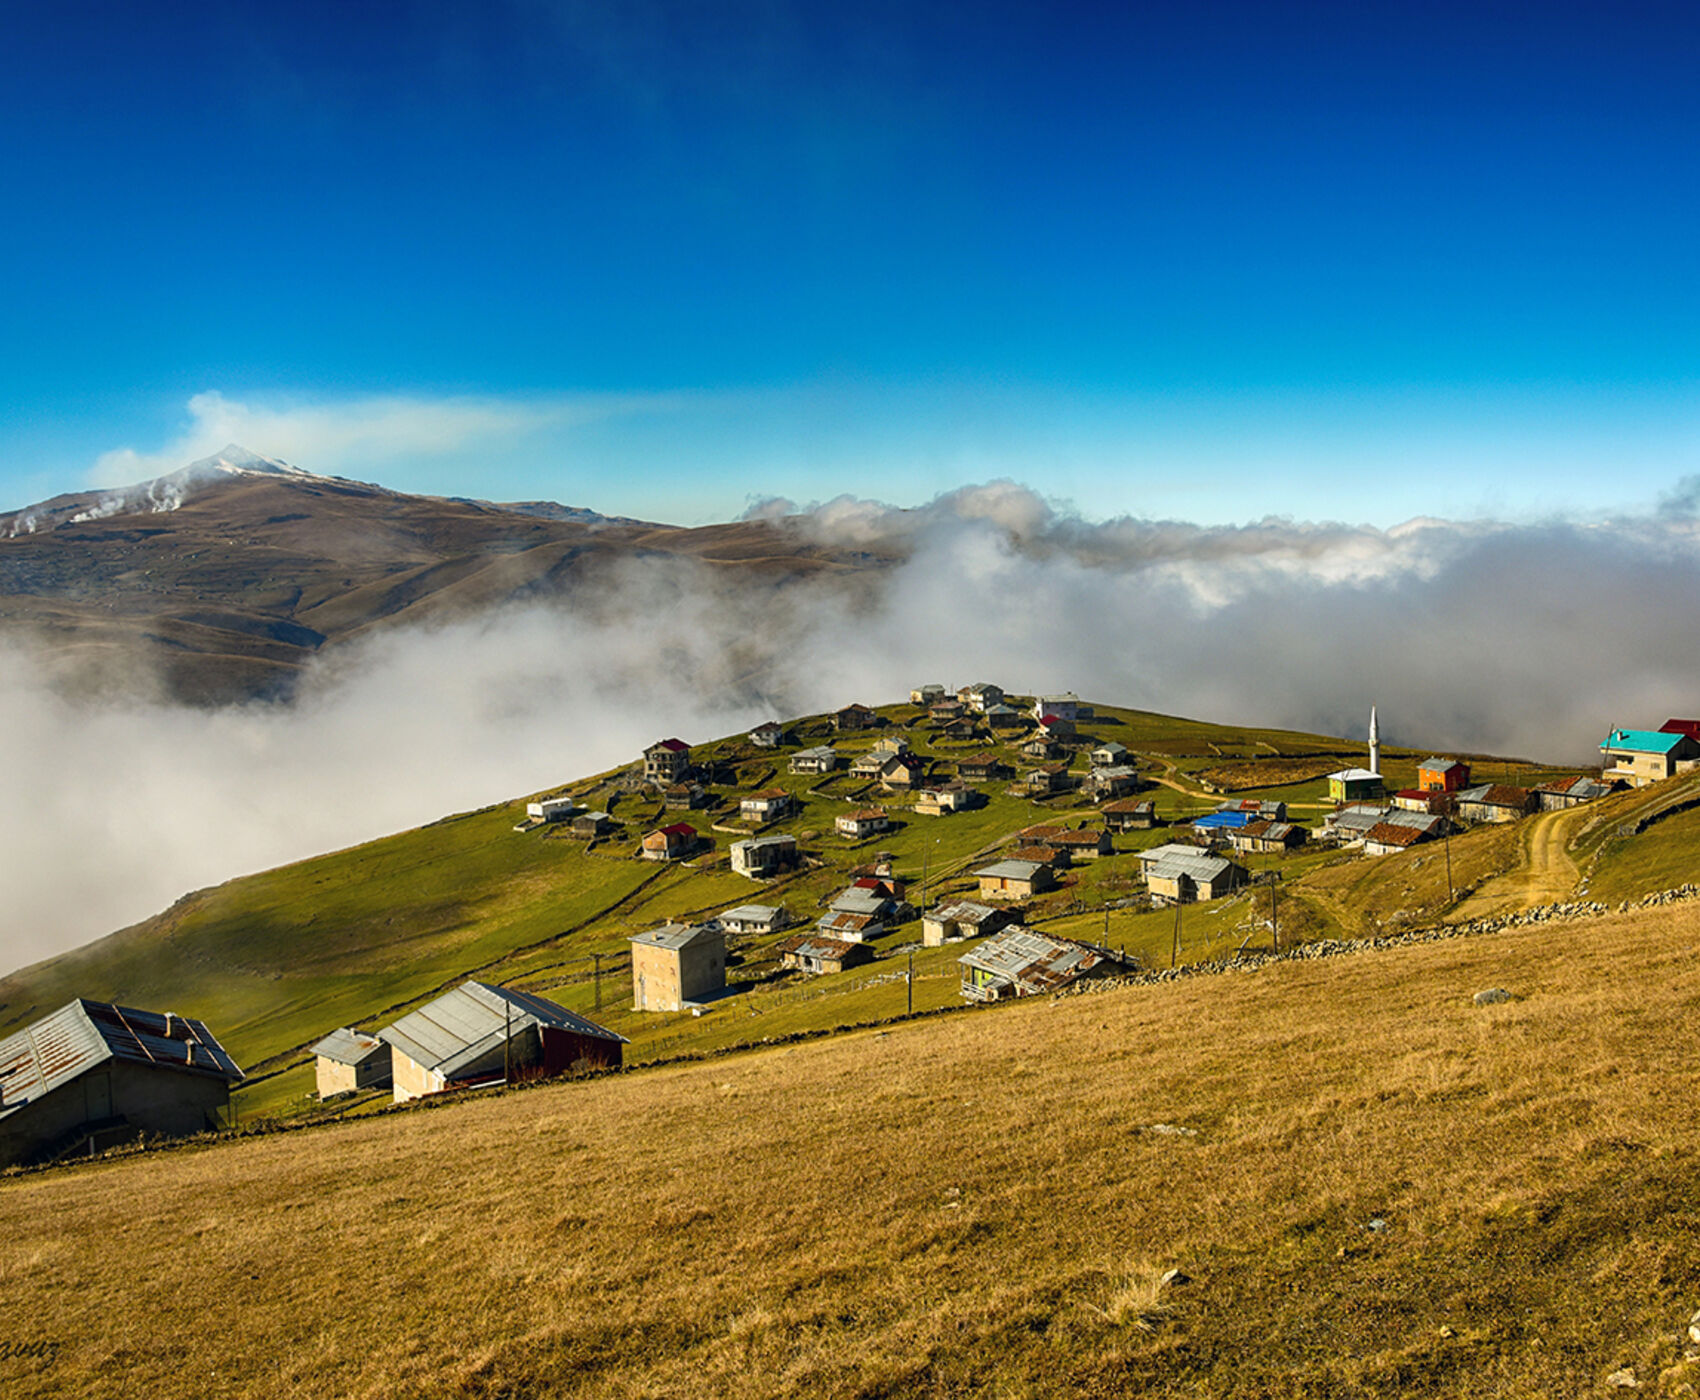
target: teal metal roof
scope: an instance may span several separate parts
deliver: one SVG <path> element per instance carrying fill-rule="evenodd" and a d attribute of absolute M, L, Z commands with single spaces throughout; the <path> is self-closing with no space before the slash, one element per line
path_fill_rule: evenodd
<path fill-rule="evenodd" d="M 1683 734 L 1640 730 L 1616 729 L 1611 732 L 1606 742 L 1601 746 L 1602 750 L 1623 750 L 1659 754 L 1668 754 L 1687 737 Z"/>

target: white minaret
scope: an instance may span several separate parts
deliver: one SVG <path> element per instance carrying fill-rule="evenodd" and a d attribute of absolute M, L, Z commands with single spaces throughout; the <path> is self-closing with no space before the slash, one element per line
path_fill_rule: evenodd
<path fill-rule="evenodd" d="M 1369 726 L 1369 768 L 1371 773 L 1379 776 L 1379 739 L 1376 707 L 1372 704 Z"/>

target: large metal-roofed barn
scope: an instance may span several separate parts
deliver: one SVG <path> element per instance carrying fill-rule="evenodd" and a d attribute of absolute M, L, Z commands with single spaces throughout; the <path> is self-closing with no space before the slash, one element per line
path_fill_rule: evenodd
<path fill-rule="evenodd" d="M 56 1156 L 85 1145 L 92 1149 L 145 1134 L 178 1136 L 215 1128 L 228 1107 L 230 1086 L 245 1076 L 203 1022 L 168 1012 L 158 1013 L 78 998 L 0 1042 L 0 1165 Z"/>
<path fill-rule="evenodd" d="M 396 1103 L 452 1088 L 501 1082 L 505 1076 L 528 1079 L 562 1073 L 576 1067 L 619 1067 L 626 1038 L 537 995 L 469 980 L 378 1032 L 392 1048 L 393 1095 Z"/>

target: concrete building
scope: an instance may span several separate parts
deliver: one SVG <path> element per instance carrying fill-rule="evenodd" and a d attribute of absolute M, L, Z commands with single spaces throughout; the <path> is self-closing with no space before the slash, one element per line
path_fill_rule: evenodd
<path fill-rule="evenodd" d="M 1167 904 L 1205 902 L 1228 895 L 1248 882 L 1248 871 L 1233 862 L 1195 847 L 1171 843 L 1140 854 L 1139 859 L 1151 896 L 1155 901 Z"/>
<path fill-rule="evenodd" d="M 979 884 L 979 894 L 982 899 L 1028 899 L 1055 886 L 1054 874 L 1050 865 L 1031 861 L 1006 859 L 974 872 Z"/>
<path fill-rule="evenodd" d="M 768 721 L 758 725 L 748 733 L 748 739 L 755 747 L 770 749 L 779 747 L 785 739 L 785 728 L 776 721 Z"/>
<path fill-rule="evenodd" d="M 1418 765 L 1417 789 L 1426 792 L 1452 793 L 1469 786 L 1471 769 L 1469 765 L 1451 758 L 1429 757 Z"/>
<path fill-rule="evenodd" d="M 1700 762 L 1700 743 L 1685 732 L 1677 732 L 1613 729 L 1600 748 L 1603 764 L 1602 780 L 1621 780 L 1636 788 L 1667 778 Z"/>
<path fill-rule="evenodd" d="M 838 753 L 833 747 L 824 745 L 801 750 L 791 755 L 788 766 L 793 775 L 810 775 L 831 773 L 838 765 Z"/>
<path fill-rule="evenodd" d="M 682 822 L 670 825 L 648 834 L 643 838 L 641 853 L 644 859 L 667 861 L 682 859 L 695 849 L 700 836 L 694 827 Z"/>
<path fill-rule="evenodd" d="M 218 1128 L 228 1111 L 230 1088 L 245 1076 L 204 1023 L 168 1012 L 157 1013 L 79 998 L 0 1041 L 0 1167 L 95 1151 L 146 1135 L 181 1136 Z"/>
<path fill-rule="evenodd" d="M 1080 698 L 1071 691 L 1059 694 L 1036 696 L 1030 708 L 1031 717 L 1042 724 L 1051 717 L 1073 723 L 1080 717 Z"/>
<path fill-rule="evenodd" d="M 378 1035 L 392 1047 L 392 1098 L 399 1103 L 433 1093 L 548 1077 L 575 1069 L 616 1068 L 621 1065 L 625 1038 L 538 995 L 469 980 L 381 1030 Z"/>
<path fill-rule="evenodd" d="M 718 922 L 697 924 L 670 923 L 630 938 L 634 1010 L 649 1012 L 676 1012 L 686 1009 L 686 1004 L 725 988 L 726 954 L 724 926 Z"/>
<path fill-rule="evenodd" d="M 792 795 L 782 789 L 772 788 L 752 793 L 740 799 L 740 816 L 743 820 L 764 823 L 776 821 L 790 814 L 796 805 Z"/>
<path fill-rule="evenodd" d="M 942 946 L 948 942 L 967 939 L 995 933 L 1016 920 L 1018 911 L 1006 908 L 998 908 L 970 901 L 956 901 L 924 913 L 922 920 L 924 946 Z"/>
<path fill-rule="evenodd" d="M 716 921 L 728 935 L 760 935 L 775 932 L 791 925 L 795 921 L 784 907 L 749 904 L 729 909 L 716 916 Z"/>
<path fill-rule="evenodd" d="M 311 1048 L 315 1058 L 317 1096 L 322 1100 L 338 1094 L 389 1086 L 392 1080 L 391 1046 L 376 1036 L 350 1028 L 339 1028 L 326 1036 Z"/>
<path fill-rule="evenodd" d="M 796 838 L 788 835 L 766 835 L 735 842 L 730 847 L 731 867 L 733 871 L 751 878 L 764 878 L 775 874 L 795 864 L 799 857 Z"/>
<path fill-rule="evenodd" d="M 691 765 L 690 747 L 678 738 L 668 738 L 651 745 L 644 753 L 644 775 L 647 780 L 664 784 L 678 783 L 688 775 Z"/>
<path fill-rule="evenodd" d="M 563 796 L 541 799 L 527 804 L 527 817 L 534 821 L 553 822 L 568 819 L 577 808 L 576 803 L 570 798 Z"/>
<path fill-rule="evenodd" d="M 846 838 L 858 840 L 888 830 L 890 824 L 887 812 L 881 807 L 858 808 L 835 817 L 835 831 Z"/>

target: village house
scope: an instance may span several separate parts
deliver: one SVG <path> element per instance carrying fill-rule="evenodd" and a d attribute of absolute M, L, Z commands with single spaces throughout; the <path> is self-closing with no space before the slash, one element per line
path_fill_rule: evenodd
<path fill-rule="evenodd" d="M 1047 714 L 1040 719 L 1035 732 L 1039 737 L 1058 742 L 1072 741 L 1076 736 L 1076 722 L 1071 718 Z"/>
<path fill-rule="evenodd" d="M 795 836 L 774 834 L 750 838 L 732 843 L 729 851 L 732 871 L 752 878 L 766 878 L 796 864 L 800 856 Z"/>
<path fill-rule="evenodd" d="M 1234 850 L 1243 853 L 1283 853 L 1304 843 L 1308 835 L 1304 828 L 1292 823 L 1259 818 L 1237 831 L 1229 832 L 1229 841 Z"/>
<path fill-rule="evenodd" d="M 389 1044 L 373 1035 L 347 1027 L 334 1030 L 311 1047 L 311 1052 L 315 1057 L 316 1093 L 321 1100 L 366 1089 L 388 1087 L 391 1083 L 391 1052 Z"/>
<path fill-rule="evenodd" d="M 856 841 L 889 829 L 890 824 L 888 815 L 883 807 L 866 807 L 838 815 L 835 819 L 835 830 L 840 835 Z"/>
<path fill-rule="evenodd" d="M 1538 809 L 1539 803 L 1536 794 L 1530 790 L 1509 785 L 1489 784 L 1459 791 L 1456 795 L 1459 818 L 1468 821 L 1490 823 L 1514 821 Z"/>
<path fill-rule="evenodd" d="M 724 911 L 714 920 L 730 935 L 763 935 L 779 931 L 791 925 L 795 921 L 784 907 L 747 904 Z"/>
<path fill-rule="evenodd" d="M 892 923 L 900 922 L 900 902 L 892 896 L 886 884 L 877 880 L 858 880 L 833 897 L 829 906 L 832 912 L 874 917 Z"/>
<path fill-rule="evenodd" d="M 1599 799 L 1621 789 L 1622 783 L 1616 780 L 1608 782 L 1582 775 L 1541 784 L 1535 790 L 1542 811 L 1566 809 Z"/>
<path fill-rule="evenodd" d="M 1006 852 L 1006 859 L 1018 862 L 1048 865 L 1054 872 L 1069 868 L 1072 863 L 1072 856 L 1066 848 L 1044 844 L 1017 845 Z"/>
<path fill-rule="evenodd" d="M 892 876 L 888 853 L 881 853 L 882 857 L 874 866 L 858 868 L 853 874 L 852 887 L 879 892 L 894 901 L 901 902 L 905 899 L 906 885 L 904 880 Z"/>
<path fill-rule="evenodd" d="M 748 733 L 748 740 L 758 748 L 771 749 L 781 746 L 785 739 L 786 733 L 783 725 L 776 721 L 768 721 L 758 725 Z"/>
<path fill-rule="evenodd" d="M 1132 755 L 1126 747 L 1118 742 L 1110 741 L 1101 744 L 1091 750 L 1090 761 L 1095 768 L 1112 768 L 1129 765 L 1132 761 Z"/>
<path fill-rule="evenodd" d="M 1117 832 L 1151 829 L 1157 824 L 1155 801 L 1127 799 L 1105 803 L 1099 810 L 1108 831 Z"/>
<path fill-rule="evenodd" d="M 1054 875 L 1049 864 L 1011 859 L 1005 859 L 974 872 L 979 886 L 980 899 L 1026 900 L 1055 887 Z"/>
<path fill-rule="evenodd" d="M 932 703 L 928 708 L 930 721 L 935 724 L 948 724 L 963 718 L 969 711 L 961 701 L 953 699 L 945 699 Z"/>
<path fill-rule="evenodd" d="M 605 811 L 582 812 L 570 820 L 570 829 L 574 837 L 593 839 L 609 833 L 613 827 L 612 817 Z"/>
<path fill-rule="evenodd" d="M 796 935 L 778 945 L 782 967 L 799 970 L 808 975 L 827 975 L 839 973 L 852 966 L 871 960 L 872 952 L 865 944 L 814 933 Z"/>
<path fill-rule="evenodd" d="M 918 815 L 942 816 L 984 805 L 986 800 L 983 794 L 958 780 L 921 791 L 914 809 Z"/>
<path fill-rule="evenodd" d="M 1028 828 L 1020 834 L 1024 841 L 1068 851 L 1073 858 L 1087 860 L 1114 853 L 1110 833 L 1106 830 L 1075 829 L 1047 825 Z"/>
<path fill-rule="evenodd" d="M 644 751 L 644 775 L 647 780 L 663 785 L 680 782 L 689 774 L 691 765 L 691 752 L 689 746 L 677 738 L 669 738 L 657 742 Z"/>
<path fill-rule="evenodd" d="M 648 1012 L 680 1012 L 701 997 L 722 990 L 726 984 L 726 952 L 724 926 L 718 922 L 690 924 L 670 923 L 630 938 L 633 1010 Z"/>
<path fill-rule="evenodd" d="M 437 1092 L 548 1077 L 576 1069 L 620 1067 L 625 1038 L 538 995 L 468 980 L 378 1032 L 392 1050 L 392 1094 L 396 1104 Z"/>
<path fill-rule="evenodd" d="M 1379 798 L 1385 791 L 1383 781 L 1379 774 L 1362 768 L 1353 767 L 1330 773 L 1327 777 L 1330 800 L 1339 803 L 1354 802 L 1362 799 Z"/>
<path fill-rule="evenodd" d="M 1007 998 L 1051 993 L 1082 978 L 1118 974 L 1123 966 L 1110 951 L 1083 943 L 1046 936 L 1020 925 L 1008 927 L 958 958 L 962 971 L 961 995 L 972 1001 L 995 1001 Z"/>
<path fill-rule="evenodd" d="M 1001 703 L 987 707 L 984 713 L 988 724 L 993 731 L 1025 729 L 1029 723 L 1027 717 L 1012 707 Z"/>
<path fill-rule="evenodd" d="M 789 761 L 789 772 L 794 775 L 810 775 L 831 773 L 838 765 L 838 754 L 832 746 L 818 746 L 798 751 L 791 755 Z"/>
<path fill-rule="evenodd" d="M 910 703 L 919 706 L 929 706 L 944 699 L 948 693 L 942 684 L 926 684 L 912 689 L 909 696 Z"/>
<path fill-rule="evenodd" d="M 1050 739 L 1037 734 L 1022 744 L 1019 751 L 1024 758 L 1038 762 L 1046 762 L 1061 758 L 1065 751 Z"/>
<path fill-rule="evenodd" d="M 1231 838 L 1232 834 L 1245 828 L 1253 819 L 1250 814 L 1233 808 L 1216 810 L 1194 818 L 1190 824 L 1194 832 L 1208 839 Z"/>
<path fill-rule="evenodd" d="M 747 821 L 766 823 L 779 820 L 792 812 L 797 805 L 790 793 L 778 788 L 770 788 L 746 795 L 740 799 L 740 818 Z"/>
<path fill-rule="evenodd" d="M 980 736 L 978 728 L 972 720 L 962 717 L 935 725 L 937 739 L 952 742 L 968 743 L 976 741 Z"/>
<path fill-rule="evenodd" d="M 1416 788 L 1401 790 L 1393 794 L 1391 801 L 1393 806 L 1400 810 L 1432 814 L 1442 814 L 1452 812 L 1456 806 L 1456 798 L 1451 790 L 1440 788 Z"/>
<path fill-rule="evenodd" d="M 1365 855 L 1374 856 L 1394 854 L 1436 837 L 1436 831 L 1390 822 L 1382 822 L 1369 829 L 1363 837 L 1363 851 Z"/>
<path fill-rule="evenodd" d="M 1074 723 L 1080 716 L 1080 706 L 1079 697 L 1070 691 L 1060 694 L 1038 696 L 1034 698 L 1030 711 L 1033 718 L 1043 724 L 1049 719 L 1054 718 Z"/>
<path fill-rule="evenodd" d="M 1249 877 L 1244 868 L 1224 858 L 1193 847 L 1171 843 L 1140 854 L 1139 859 L 1149 892 L 1154 901 L 1167 904 L 1205 902 L 1230 894 L 1245 884 Z"/>
<path fill-rule="evenodd" d="M 663 807 L 668 810 L 693 810 L 707 805 L 712 800 L 706 790 L 697 782 L 684 782 L 668 785 L 663 791 Z"/>
<path fill-rule="evenodd" d="M 957 901 L 937 908 L 924 914 L 922 920 L 923 946 L 942 946 L 948 942 L 973 938 L 995 933 L 1017 919 L 1019 911 L 1008 908 L 996 908 L 970 901 Z"/>
<path fill-rule="evenodd" d="M 1637 788 L 1667 778 L 1700 762 L 1700 743 L 1684 732 L 1614 729 L 1600 747 L 1604 768 L 1601 779 L 1622 781 Z"/>
<path fill-rule="evenodd" d="M 890 790 L 908 791 L 925 780 L 927 763 L 915 755 L 903 755 L 887 759 L 880 771 L 879 780 L 882 786 Z"/>
<path fill-rule="evenodd" d="M 1241 812 L 1250 820 L 1263 820 L 1283 822 L 1288 819 L 1287 805 L 1282 800 L 1238 799 L 1226 801 L 1218 804 L 1217 811 Z"/>
<path fill-rule="evenodd" d="M 527 815 L 530 820 L 550 823 L 567 819 L 578 809 L 573 799 L 562 796 L 531 801 L 527 806 Z"/>
<path fill-rule="evenodd" d="M 1418 765 L 1417 789 L 1427 792 L 1453 793 L 1470 785 L 1470 765 L 1449 758 L 1430 757 Z"/>
<path fill-rule="evenodd" d="M 831 910 L 816 922 L 816 931 L 823 936 L 846 942 L 863 942 L 883 935 L 887 930 L 889 920 L 881 915 L 839 910 Z"/>
<path fill-rule="evenodd" d="M 1132 794 L 1140 790 L 1144 785 L 1136 770 L 1129 766 L 1095 767 L 1089 772 L 1084 786 L 1095 801 Z"/>
<path fill-rule="evenodd" d="M 889 755 L 869 751 L 856 756 L 850 764 L 848 771 L 851 777 L 857 779 L 877 779 L 890 759 Z"/>
<path fill-rule="evenodd" d="M 975 683 L 958 689 L 957 699 L 974 712 L 983 714 L 993 706 L 1001 704 L 1006 697 L 1003 688 L 990 683 Z"/>
<path fill-rule="evenodd" d="M 1666 720 L 1660 727 L 1660 732 L 1666 733 L 1683 734 L 1700 744 L 1700 720 L 1690 719 L 1673 719 Z"/>
<path fill-rule="evenodd" d="M 699 834 L 690 824 L 681 822 L 670 825 L 648 834 L 642 839 L 641 854 L 644 859 L 666 861 L 682 859 L 695 849 L 699 840 Z"/>
<path fill-rule="evenodd" d="M 245 1076 L 204 1023 L 168 1012 L 158 1013 L 78 998 L 0 1041 L 0 1166 L 52 1159 L 73 1152 L 89 1152 L 147 1135 L 182 1136 L 217 1128 L 228 1111 L 230 1088 Z"/>
<path fill-rule="evenodd" d="M 1013 770 L 995 753 L 983 752 L 962 758 L 957 763 L 958 777 L 967 782 L 983 782 L 994 781 L 1012 776 Z"/>
<path fill-rule="evenodd" d="M 836 711 L 833 717 L 835 728 L 841 731 L 857 731 L 871 728 L 877 725 L 879 718 L 875 710 L 859 703 L 854 703 Z"/>
<path fill-rule="evenodd" d="M 1338 809 L 1324 817 L 1324 830 L 1326 834 L 1344 843 L 1360 841 L 1369 829 L 1393 816 L 1398 810 L 1384 803 L 1353 803 Z"/>
<path fill-rule="evenodd" d="M 1043 796 L 1069 791 L 1074 785 L 1074 780 L 1070 777 L 1066 763 L 1044 764 L 1029 772 L 1024 780 L 1028 795 Z"/>

